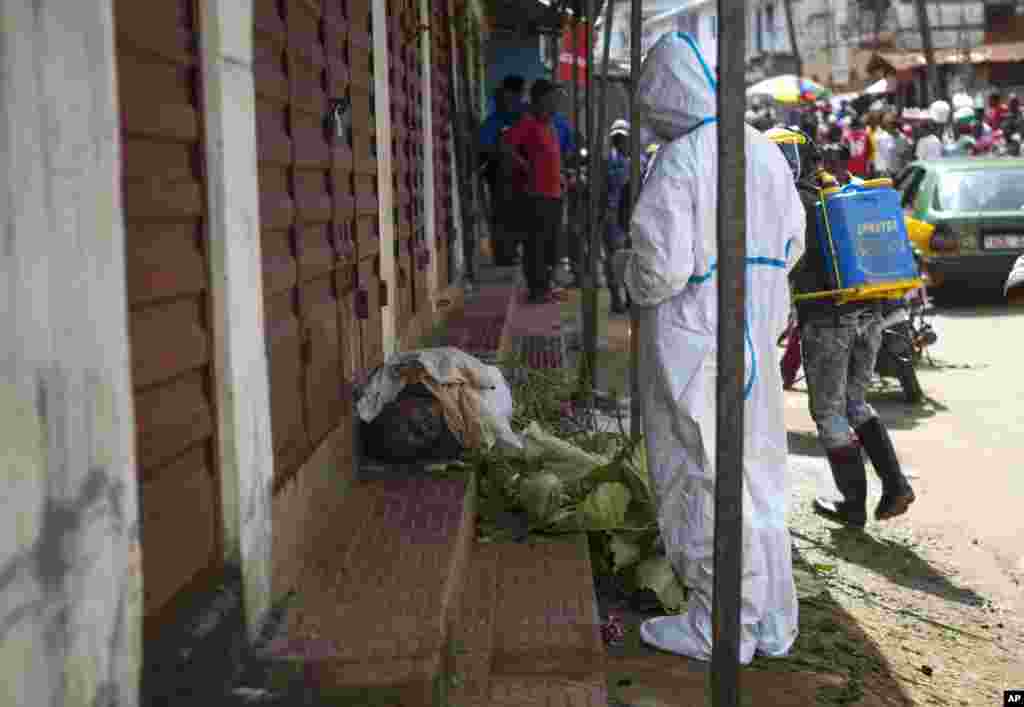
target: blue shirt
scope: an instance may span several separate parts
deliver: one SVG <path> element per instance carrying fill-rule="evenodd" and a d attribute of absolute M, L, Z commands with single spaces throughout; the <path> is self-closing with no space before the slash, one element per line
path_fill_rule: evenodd
<path fill-rule="evenodd" d="M 553 117 L 554 126 L 558 134 L 563 159 L 575 151 L 575 142 L 571 126 L 565 116 L 560 113 L 555 113 Z"/>
<path fill-rule="evenodd" d="M 496 147 L 498 138 L 505 128 L 510 128 L 518 122 L 522 115 L 522 111 L 504 111 L 500 112 L 496 112 L 489 116 L 481 128 L 480 137 L 481 147 L 492 149 Z"/>
<path fill-rule="evenodd" d="M 516 124 L 528 108 L 528 104 L 522 100 L 513 102 L 508 111 L 496 111 L 490 115 L 481 128 L 480 137 L 481 147 L 488 149 L 496 148 L 498 139 L 504 129 L 509 128 Z M 575 143 L 572 128 L 566 117 L 560 113 L 555 113 L 553 117 L 553 124 L 558 135 L 560 147 L 563 158 L 575 151 Z"/>

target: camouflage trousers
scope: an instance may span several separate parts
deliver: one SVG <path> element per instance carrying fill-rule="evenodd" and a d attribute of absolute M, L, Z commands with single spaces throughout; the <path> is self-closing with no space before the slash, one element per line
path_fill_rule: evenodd
<path fill-rule="evenodd" d="M 809 407 L 823 445 L 827 450 L 850 445 L 852 431 L 878 415 L 866 401 L 866 393 L 871 381 L 882 338 L 882 315 L 878 311 L 866 310 L 843 315 L 837 321 L 833 318 L 815 318 L 803 323 L 801 330 L 802 358 L 809 395 Z"/>

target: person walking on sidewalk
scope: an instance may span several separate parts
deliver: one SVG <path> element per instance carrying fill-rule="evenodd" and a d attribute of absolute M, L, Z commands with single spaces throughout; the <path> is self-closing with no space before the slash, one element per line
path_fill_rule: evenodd
<path fill-rule="evenodd" d="M 662 37 L 648 53 L 637 83 L 637 99 L 644 123 L 663 144 L 651 164 L 631 221 L 632 248 L 616 254 L 615 266 L 629 290 L 637 318 L 640 353 L 639 380 L 648 462 L 656 497 L 660 529 L 670 561 L 691 595 L 684 614 L 651 619 L 640 627 L 643 641 L 664 651 L 709 661 L 712 651 L 712 612 L 716 442 L 717 258 L 716 218 L 718 157 L 715 77 L 690 35 L 675 31 Z M 743 565 L 740 660 L 748 665 L 756 653 L 779 657 L 788 653 L 798 633 L 798 606 L 792 568 L 792 549 L 786 519 L 789 494 L 783 396 L 775 340 L 786 326 L 790 300 L 785 271 L 803 251 L 804 213 L 786 161 L 778 148 L 752 127 L 745 125 L 746 156 L 747 327 L 745 407 L 743 481 Z"/>
<path fill-rule="evenodd" d="M 612 126 L 609 133 L 610 149 L 607 164 L 607 179 L 606 200 L 604 216 L 604 240 L 607 253 L 605 259 L 605 277 L 610 296 L 610 308 L 612 313 L 619 314 L 625 313 L 630 305 L 629 296 L 616 277 L 612 265 L 614 254 L 627 246 L 628 219 L 630 199 L 627 189 L 630 175 L 630 153 L 629 149 L 630 125 L 626 120 L 618 120 Z"/>
<path fill-rule="evenodd" d="M 510 75 L 504 79 L 495 96 L 495 109 L 482 126 L 479 137 L 484 176 L 490 196 L 491 236 L 495 265 L 502 267 L 514 265 L 517 259 L 516 252 L 520 238 L 518 213 L 522 210 L 521 186 L 513 175 L 502 170 L 500 143 L 503 133 L 517 123 L 522 116 L 523 106 L 522 96 L 525 88 L 525 80 L 519 75 Z"/>
<path fill-rule="evenodd" d="M 526 205 L 521 215 L 525 240 L 524 257 L 524 272 L 529 290 L 529 302 L 536 304 L 552 300 L 550 264 L 554 261 L 562 223 L 562 199 L 563 185 L 560 142 L 553 120 L 558 100 L 558 87 L 550 81 L 539 79 L 531 87 L 531 100 L 528 111 L 504 136 L 502 147 L 506 155 L 518 169 L 526 175 Z"/>
<path fill-rule="evenodd" d="M 853 528 L 864 528 L 867 520 L 867 482 L 863 448 L 882 483 L 882 497 L 875 510 L 875 520 L 887 520 L 903 514 L 915 499 L 913 489 L 903 473 L 890 436 L 875 411 L 866 401 L 866 392 L 871 381 L 882 340 L 883 301 L 839 304 L 832 298 L 799 299 L 796 304 L 802 359 L 809 398 L 809 407 L 841 498 L 837 499 L 817 498 L 813 504 L 815 513 Z M 825 292 L 833 289 L 819 244 L 816 212 L 823 180 L 836 184 L 833 175 L 822 174 L 799 180 L 798 188 L 806 215 L 806 250 L 790 276 L 794 295 Z"/>

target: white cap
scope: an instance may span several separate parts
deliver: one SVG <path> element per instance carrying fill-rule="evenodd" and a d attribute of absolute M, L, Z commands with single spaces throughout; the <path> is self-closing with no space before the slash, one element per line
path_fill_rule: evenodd
<path fill-rule="evenodd" d="M 610 129 L 609 136 L 622 135 L 630 135 L 630 123 L 622 118 L 613 123 Z"/>
<path fill-rule="evenodd" d="M 962 106 L 955 111 L 953 115 L 954 121 L 960 122 L 959 121 L 967 119 L 973 119 L 975 116 L 975 112 L 973 106 Z"/>
<path fill-rule="evenodd" d="M 967 94 L 962 92 L 953 96 L 952 103 L 953 110 L 958 110 L 966 107 L 973 109 L 974 105 L 973 99 Z"/>
<path fill-rule="evenodd" d="M 949 103 L 943 100 L 938 100 L 933 103 L 930 108 L 929 111 L 930 116 L 933 121 L 940 124 L 944 124 L 948 122 L 951 110 Z"/>

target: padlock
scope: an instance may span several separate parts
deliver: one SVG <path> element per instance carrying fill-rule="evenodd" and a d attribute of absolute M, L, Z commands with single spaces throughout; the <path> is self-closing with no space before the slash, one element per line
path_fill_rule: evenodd
<path fill-rule="evenodd" d="M 355 307 L 357 319 L 362 320 L 369 320 L 369 295 L 367 289 L 360 287 L 356 290 Z"/>

